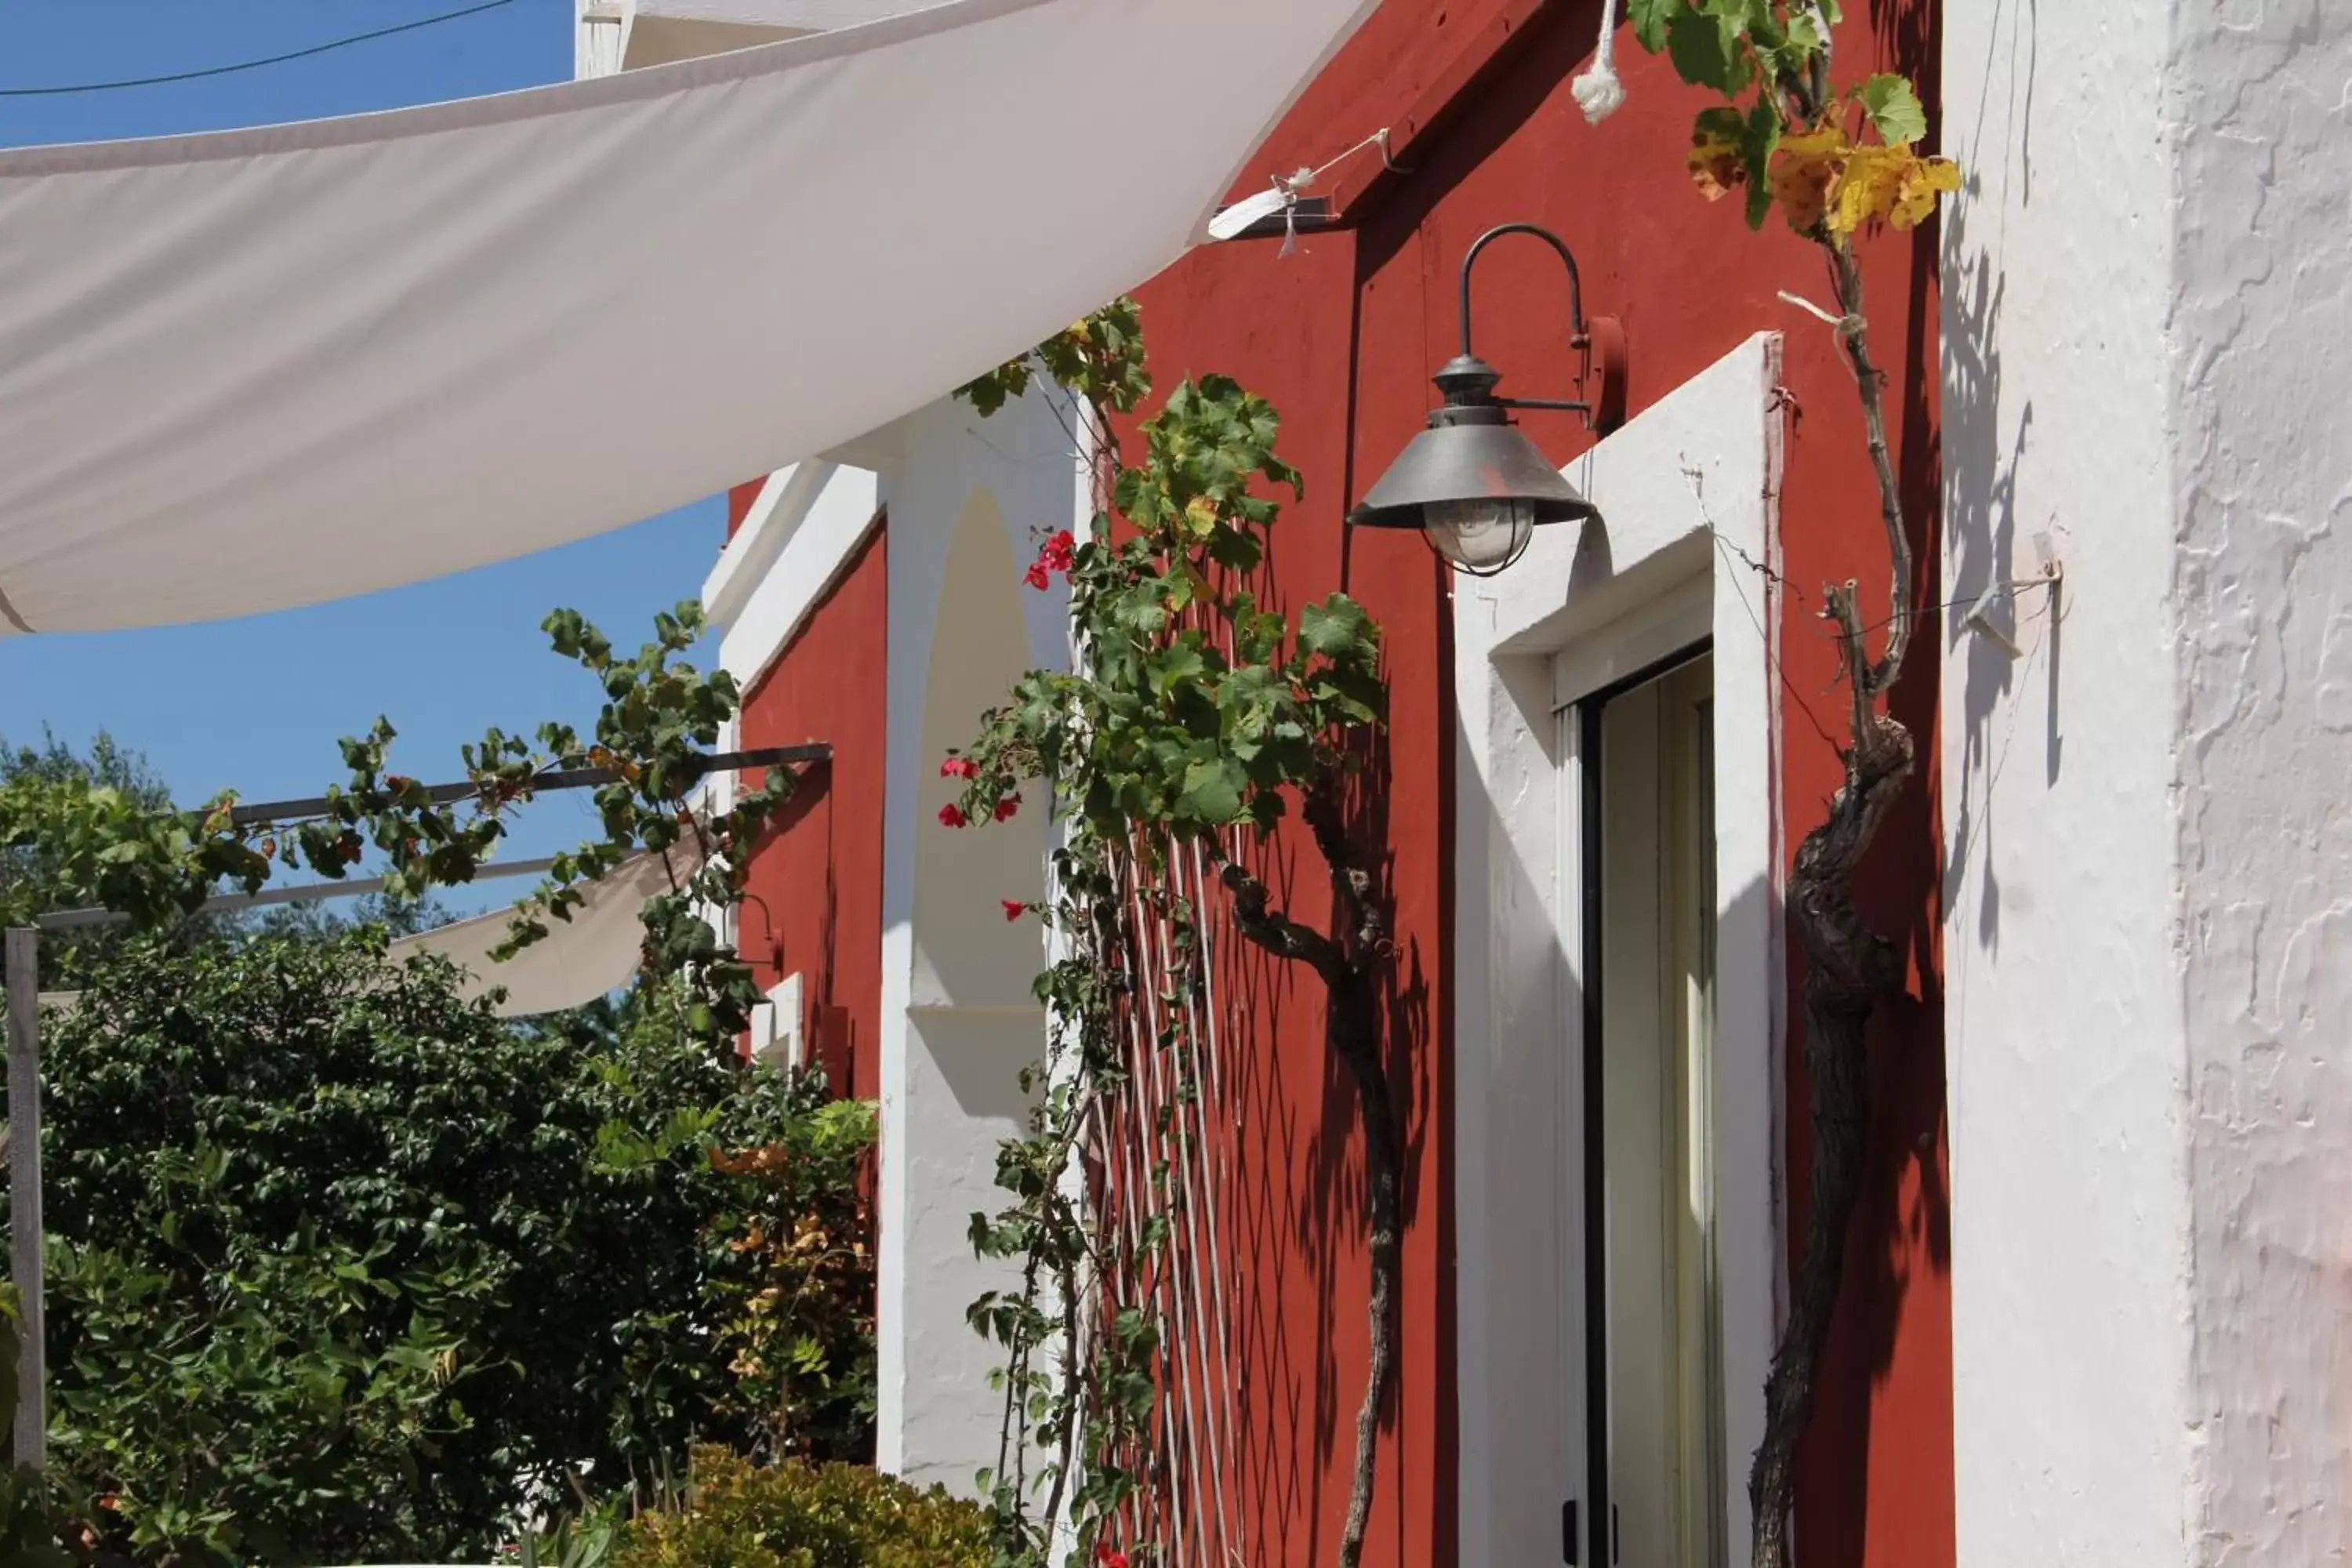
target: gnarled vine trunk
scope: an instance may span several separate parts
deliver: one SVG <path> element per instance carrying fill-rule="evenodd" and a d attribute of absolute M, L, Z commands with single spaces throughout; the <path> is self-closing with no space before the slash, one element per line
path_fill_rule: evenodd
<path fill-rule="evenodd" d="M 1912 736 L 1882 708 L 1903 669 L 1912 621 L 1914 558 L 1886 435 L 1883 375 L 1869 354 L 1863 281 L 1849 245 L 1826 236 L 1822 238 L 1842 315 L 1836 330 L 1857 384 L 1889 553 L 1890 603 L 1885 652 L 1873 663 L 1853 581 L 1826 589 L 1823 617 L 1833 624 L 1850 695 L 1850 744 L 1843 752 L 1845 778 L 1824 819 L 1800 845 L 1787 894 L 1788 916 L 1806 955 L 1803 1003 L 1812 1138 L 1810 1208 L 1804 1248 L 1792 1287 L 1790 1316 L 1773 1356 L 1766 1388 L 1766 1429 L 1749 1470 L 1753 1568 L 1788 1568 L 1788 1534 L 1798 1445 L 1811 1420 L 1818 1369 L 1843 1288 L 1847 1235 L 1861 1188 L 1873 1117 L 1864 1030 L 1876 1001 L 1901 987 L 1902 956 L 1890 942 L 1867 927 L 1853 900 L 1853 879 L 1915 767 Z"/>
<path fill-rule="evenodd" d="M 1393 1300 L 1401 1255 L 1401 1164 L 1391 1097 L 1379 1050 L 1372 990 L 1367 975 L 1359 973 L 1347 990 L 1333 994 L 1332 1045 L 1355 1083 L 1365 1139 L 1370 1206 L 1368 1242 L 1370 1281 L 1367 1307 L 1371 1325 L 1365 1392 L 1358 1416 L 1350 1499 L 1339 1554 L 1340 1568 L 1355 1568 L 1360 1561 L 1374 1489 L 1379 1428 L 1392 1361 Z"/>
<path fill-rule="evenodd" d="M 1827 1342 L 1843 1278 L 1845 1245 L 1866 1159 L 1872 1110 L 1865 1050 L 1865 1026 L 1875 999 L 1900 982 L 1900 955 L 1889 942 L 1865 926 L 1851 898 L 1852 873 L 1911 772 L 1914 750 L 1905 728 L 1884 716 L 1858 714 L 1861 740 L 1849 757 L 1846 784 L 1832 802 L 1829 818 L 1802 841 L 1788 892 L 1790 917 L 1807 957 L 1803 1007 L 1812 1137 L 1811 1206 L 1804 1249 L 1793 1287 L 1790 1315 L 1772 1361 L 1766 1388 L 1766 1435 L 1753 1459 L 1749 1479 L 1755 1568 L 1785 1568 L 1797 1444 L 1810 1420 L 1817 1366 Z"/>
<path fill-rule="evenodd" d="M 1272 906 L 1265 885 L 1236 864 L 1226 862 L 1221 879 L 1232 896 L 1235 923 L 1242 934 L 1269 952 L 1309 964 L 1326 983 L 1329 1045 L 1355 1085 L 1366 1150 L 1370 1341 L 1365 1388 L 1358 1416 L 1349 1501 L 1339 1553 L 1339 1568 L 1359 1568 L 1375 1489 L 1379 1432 L 1393 1363 L 1394 1300 L 1401 1262 L 1402 1158 L 1391 1096 L 1380 1046 L 1377 969 L 1392 955 L 1379 889 L 1350 845 L 1335 790 L 1328 785 L 1306 791 L 1303 813 L 1328 866 L 1348 928 L 1336 937 L 1300 924 Z"/>

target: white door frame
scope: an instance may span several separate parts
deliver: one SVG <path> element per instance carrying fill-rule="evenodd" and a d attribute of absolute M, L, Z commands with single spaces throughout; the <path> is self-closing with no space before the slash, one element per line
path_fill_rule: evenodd
<path fill-rule="evenodd" d="M 1458 579 L 1454 612 L 1457 719 L 1455 1096 L 1460 1560 L 1465 1565 L 1558 1561 L 1564 1502 L 1585 1494 L 1581 1138 L 1578 779 L 1562 742 L 1560 710 L 1703 637 L 1713 640 L 1718 913 L 1717 1101 L 1728 1535 L 1736 1556 L 1748 1535 L 1744 1469 L 1763 1428 L 1762 1388 L 1782 1311 L 1784 964 L 1780 913 L 1783 861 L 1776 582 L 1781 442 L 1780 336 L 1759 333 L 1650 407 L 1567 471 L 1603 514 L 1586 529 L 1541 529 L 1524 560 L 1494 580 Z"/>

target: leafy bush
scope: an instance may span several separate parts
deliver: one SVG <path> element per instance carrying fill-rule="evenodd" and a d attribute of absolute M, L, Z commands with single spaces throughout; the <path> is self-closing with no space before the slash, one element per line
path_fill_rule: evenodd
<path fill-rule="evenodd" d="M 796 1461 L 762 1468 L 720 1449 L 704 1448 L 695 1454 L 689 1500 L 682 1510 L 646 1513 L 625 1531 L 612 1568 L 985 1568 L 992 1560 L 988 1510 L 977 1503 L 953 1498 L 937 1487 L 925 1491 L 866 1468 L 844 1464 L 810 1465 Z"/>
<path fill-rule="evenodd" d="M 459 996 L 446 963 L 390 962 L 380 930 L 173 951 L 142 943 L 97 958 L 77 1009 L 50 1018 L 44 1150 L 51 1256 L 52 1462 L 62 1498 L 105 1552 L 197 1563 L 482 1560 L 518 1516 L 579 1492 L 627 1494 L 698 1438 L 858 1456 L 871 1430 L 871 1305 L 853 1168 L 873 1131 L 867 1108 L 829 1104 L 821 1082 L 720 1066 L 678 1025 L 677 994 L 661 991 L 553 1025 L 516 1029 Z M 753 1317 L 799 1374 L 788 1397 L 740 1367 Z M 841 1256 L 778 1263 L 768 1238 L 802 1237 L 813 1223 Z M 755 1306 L 785 1268 L 801 1290 Z"/>
<path fill-rule="evenodd" d="M 576 1515 L 562 1519 L 549 1529 L 527 1531 L 507 1560 L 517 1568 L 608 1568 L 630 1519 L 626 1499 L 613 1498 L 593 1504 Z"/>

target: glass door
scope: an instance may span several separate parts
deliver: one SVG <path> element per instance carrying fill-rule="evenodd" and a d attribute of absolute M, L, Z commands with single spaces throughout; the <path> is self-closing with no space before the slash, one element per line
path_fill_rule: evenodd
<path fill-rule="evenodd" d="M 1711 663 L 1701 652 L 1662 671 L 1585 699 L 1570 710 L 1582 788 L 1585 1016 L 1588 1380 L 1596 1391 L 1588 1415 L 1593 1495 L 1586 1562 L 1656 1568 L 1721 1568 L 1727 1560 L 1723 1377 L 1716 1242 L 1717 1185 L 1713 1051 L 1716 918 Z"/>

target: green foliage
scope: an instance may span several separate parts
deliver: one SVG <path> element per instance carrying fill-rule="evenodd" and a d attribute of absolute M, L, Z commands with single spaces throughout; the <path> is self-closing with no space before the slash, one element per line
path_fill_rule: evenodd
<path fill-rule="evenodd" d="M 1091 400 L 1114 413 L 1130 413 L 1149 393 L 1150 383 L 1143 360 L 1139 306 L 1131 298 L 1123 297 L 1038 346 L 1032 354 L 1011 361 L 968 384 L 957 393 L 984 416 L 999 412 L 1007 402 L 1026 393 L 1041 373 L 1066 388 L 1084 389 Z"/>
<path fill-rule="evenodd" d="M 225 807 L 200 813 L 172 809 L 151 780 L 125 775 L 125 760 L 110 742 L 95 765 L 78 765 L 53 744 L 46 753 L 16 752 L 15 765 L 0 770 L 0 864 L 7 873 L 0 885 L 0 920 L 16 926 L 50 909 L 104 905 L 122 911 L 140 925 L 152 926 L 191 914 L 223 884 L 248 891 L 257 889 L 269 871 L 266 855 L 229 829 Z"/>
<path fill-rule="evenodd" d="M 577 1515 L 561 1520 L 551 1529 L 525 1531 L 512 1559 L 517 1568 L 607 1568 L 619 1550 L 630 1519 L 625 1499 L 611 1498 L 591 1505 Z"/>
<path fill-rule="evenodd" d="M 171 841 L 194 851 L 204 817 L 175 811 L 167 786 L 143 756 L 100 731 L 84 754 L 50 734 L 40 747 L 0 745 L 0 821 L 28 827 L 0 847 L 0 924 L 23 925 L 43 912 L 102 905 L 123 885 L 104 886 L 105 868 L 143 862 L 152 869 L 169 866 L 171 858 L 125 859 L 124 846 L 112 837 L 129 826 L 135 841 L 151 831 L 171 832 L 174 824 L 188 836 Z M 278 905 L 240 915 L 185 916 L 186 895 L 208 893 L 191 885 L 163 898 L 170 942 L 181 949 L 261 935 L 328 937 L 359 925 L 382 925 L 396 936 L 430 929 L 453 918 L 435 900 L 369 895 L 332 906 L 320 901 Z M 43 942 L 44 989 L 76 990 L 88 967 L 132 940 L 156 941 L 156 917 L 151 909 L 144 937 L 113 926 L 79 927 L 48 933 Z M 136 870 L 129 876 L 135 903 L 146 878 Z"/>
<path fill-rule="evenodd" d="M 760 1468 L 723 1450 L 705 1447 L 695 1454 L 690 1499 L 683 1509 L 647 1513 L 629 1527 L 612 1558 L 613 1568 L 989 1568 L 994 1562 L 988 1510 L 934 1488 L 926 1492 L 866 1468 L 794 1463 Z"/>
<path fill-rule="evenodd" d="M 0 925 L 22 926 L 38 913 L 100 903 L 96 874 L 107 861 L 83 852 L 76 833 L 8 833 L 5 824 L 30 816 L 50 823 L 73 817 L 80 804 L 100 790 L 129 813 L 170 814 L 170 789 L 143 756 L 100 731 L 84 753 L 46 731 L 40 746 L 0 744 Z M 122 933 L 111 928 L 95 927 L 54 933 L 43 942 L 44 983 L 47 990 L 72 989 L 89 959 L 119 947 Z M 212 941 L 222 933 L 225 921 L 192 921 L 178 922 L 179 938 L 188 942 Z"/>
<path fill-rule="evenodd" d="M 1927 128 L 1925 110 L 1911 82 L 1900 75 L 1887 73 L 1872 77 L 1854 94 L 1882 140 L 1890 146 L 1909 145 L 1925 136 Z"/>
<path fill-rule="evenodd" d="M 850 1459 L 870 1458 L 875 1405 L 873 1223 L 861 1174 L 878 1134 L 875 1108 L 868 1102 L 844 1100 L 799 1107 L 767 1142 L 709 1154 L 713 1170 L 739 1179 L 745 1189 L 725 1227 L 739 1267 L 713 1280 L 712 1298 L 720 1309 L 718 1342 L 737 1381 L 733 1399 L 755 1456 Z"/>
<path fill-rule="evenodd" d="M 770 1394 L 731 1370 L 733 1319 L 769 1275 L 745 1234 L 857 1211 L 849 1172 L 870 1116 L 828 1106 L 821 1083 L 723 1066 L 684 1029 L 677 989 L 642 990 L 626 1006 L 517 1030 L 457 994 L 455 972 L 438 960 L 389 963 L 378 931 L 315 941 L 268 939 L 179 953 L 136 943 L 94 972 L 77 1008 L 50 1017 L 44 1152 L 51 1263 L 52 1460 L 61 1502 L 109 1551 L 192 1563 L 461 1559 L 484 1554 L 508 1521 L 533 1500 L 642 1485 L 696 1436 L 774 1442 Z M 823 1321 L 793 1306 L 793 1328 L 819 1321 L 841 1385 L 798 1408 L 824 1423 L 824 1451 L 863 1451 L 857 1368 L 871 1364 L 863 1297 Z M 724 1169 L 735 1150 L 811 1152 L 763 1173 Z"/>

